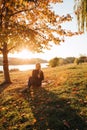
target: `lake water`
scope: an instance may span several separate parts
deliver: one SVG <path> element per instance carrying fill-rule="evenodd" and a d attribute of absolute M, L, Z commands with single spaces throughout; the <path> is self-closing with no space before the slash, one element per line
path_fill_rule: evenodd
<path fill-rule="evenodd" d="M 9 70 L 15 69 L 19 69 L 21 71 L 31 70 L 35 68 L 35 64 L 31 64 L 29 65 L 9 65 Z M 42 63 L 41 66 L 41 68 L 46 68 L 48 65 L 48 63 Z M 3 66 L 0 66 L 0 71 L 3 71 Z"/>

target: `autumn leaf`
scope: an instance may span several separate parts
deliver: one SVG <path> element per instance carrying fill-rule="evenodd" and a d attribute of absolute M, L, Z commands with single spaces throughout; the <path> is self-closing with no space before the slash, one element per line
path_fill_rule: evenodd
<path fill-rule="evenodd" d="M 34 124 L 38 121 L 34 118 L 32 123 Z"/>
<path fill-rule="evenodd" d="M 64 125 L 69 128 L 70 128 L 70 127 L 69 123 L 65 120 L 63 120 Z"/>

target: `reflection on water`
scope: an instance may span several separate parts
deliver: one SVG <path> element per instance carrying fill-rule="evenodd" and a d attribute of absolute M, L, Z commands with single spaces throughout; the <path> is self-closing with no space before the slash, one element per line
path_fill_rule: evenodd
<path fill-rule="evenodd" d="M 29 65 L 9 65 L 9 70 L 15 69 L 19 69 L 20 71 L 24 71 L 28 70 L 33 69 L 35 68 L 35 64 L 31 64 Z M 42 63 L 41 66 L 42 68 L 46 68 L 48 64 L 49 63 Z M 0 66 L 0 71 L 3 71 L 3 66 Z"/>

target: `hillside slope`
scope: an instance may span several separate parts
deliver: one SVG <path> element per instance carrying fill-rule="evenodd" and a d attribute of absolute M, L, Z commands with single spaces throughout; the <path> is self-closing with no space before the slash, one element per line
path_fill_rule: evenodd
<path fill-rule="evenodd" d="M 31 75 L 31 71 L 19 72 L 11 72 L 11 78 L 13 83 L 9 85 L 5 86 L 0 86 L 0 130 L 52 130 L 87 130 L 87 64 L 74 65 L 72 64 L 73 65 L 69 65 L 53 68 L 47 68 L 43 69 L 45 77 L 44 85 L 40 88 L 32 88 L 29 90 L 27 86 L 28 77 Z M 0 84 L 2 80 L 3 82 L 3 77 L 1 73 L 0 75 Z"/>

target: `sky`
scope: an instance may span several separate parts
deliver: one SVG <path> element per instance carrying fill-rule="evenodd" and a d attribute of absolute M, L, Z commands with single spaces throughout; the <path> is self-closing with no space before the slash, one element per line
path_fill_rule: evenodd
<path fill-rule="evenodd" d="M 45 50 L 44 53 L 36 53 L 34 54 L 25 50 L 18 54 L 13 55 L 16 57 L 24 57 L 24 54 L 26 58 L 42 58 L 48 60 L 49 60 L 55 57 L 60 57 L 64 58 L 69 57 L 78 57 L 82 55 L 83 55 L 87 56 L 87 33 L 84 34 L 80 35 L 71 37 L 67 37 L 65 38 L 65 42 L 61 43 L 59 44 L 61 45 L 52 45 L 54 46 L 50 49 L 52 50 Z M 74 19 L 70 22 L 66 22 L 62 24 L 62 27 L 65 29 L 73 31 L 73 32 L 78 31 L 78 29 L 76 17 L 74 14 L 74 8 L 73 10 L 74 4 L 74 0 L 63 0 L 65 1 L 61 4 L 56 4 L 53 9 L 54 9 L 56 14 L 63 15 L 70 14 L 73 18 Z"/>

